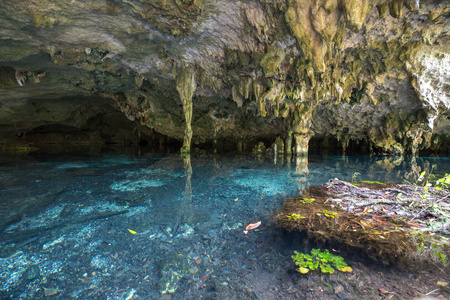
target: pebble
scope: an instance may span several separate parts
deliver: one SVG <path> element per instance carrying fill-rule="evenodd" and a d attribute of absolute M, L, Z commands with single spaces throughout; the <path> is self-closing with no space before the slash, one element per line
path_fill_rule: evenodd
<path fill-rule="evenodd" d="M 335 288 L 335 294 L 338 294 L 344 291 L 344 287 L 341 285 L 337 285 Z"/>

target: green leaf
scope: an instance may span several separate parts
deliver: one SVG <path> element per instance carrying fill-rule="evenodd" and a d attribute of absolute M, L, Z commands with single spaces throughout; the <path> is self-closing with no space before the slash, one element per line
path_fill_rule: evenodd
<path fill-rule="evenodd" d="M 322 273 L 326 273 L 333 274 L 334 272 L 334 268 L 327 264 L 323 264 L 319 266 L 321 267 L 320 268 Z"/>
<path fill-rule="evenodd" d="M 319 266 L 319 262 L 317 261 L 316 260 L 313 264 L 313 266 L 314 270 L 318 268 Z"/>
<path fill-rule="evenodd" d="M 311 255 L 316 256 L 317 256 L 321 253 L 320 249 L 314 249 L 314 247 L 311 251 Z"/>
<path fill-rule="evenodd" d="M 311 255 L 302 253 L 295 251 L 292 257 L 295 263 L 299 268 L 297 269 L 300 273 L 305 274 L 310 270 L 315 270 L 320 267 L 322 273 L 326 273 L 333 274 L 336 268 L 343 272 L 351 272 L 352 270 L 344 261 L 343 257 L 336 255 L 334 255 L 327 250 L 322 251 L 319 249 L 311 249 Z"/>
<path fill-rule="evenodd" d="M 330 261 L 333 257 L 333 254 L 329 253 L 327 249 L 325 252 L 319 253 L 318 258 L 319 256 L 322 260 L 322 261 L 326 262 Z"/>
<path fill-rule="evenodd" d="M 312 261 L 313 260 L 313 256 L 307 254 L 303 254 L 303 258 L 308 261 Z"/>

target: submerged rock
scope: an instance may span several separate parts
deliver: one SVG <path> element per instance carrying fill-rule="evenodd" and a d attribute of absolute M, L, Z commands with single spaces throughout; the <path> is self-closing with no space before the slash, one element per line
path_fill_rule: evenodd
<path fill-rule="evenodd" d="M 175 293 L 178 287 L 178 283 L 184 275 L 188 273 L 189 267 L 188 269 L 188 264 L 186 260 L 186 257 L 181 254 L 179 255 L 173 255 L 169 257 L 162 268 L 161 273 L 161 278 L 158 283 L 160 293 L 163 294 L 169 293 L 170 294 Z"/>

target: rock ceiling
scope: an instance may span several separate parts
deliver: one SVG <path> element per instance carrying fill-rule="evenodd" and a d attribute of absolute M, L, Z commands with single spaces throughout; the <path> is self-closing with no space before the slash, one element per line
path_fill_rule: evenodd
<path fill-rule="evenodd" d="M 306 153 L 310 139 L 338 139 L 344 150 L 350 141 L 363 141 L 375 149 L 394 154 L 412 154 L 423 148 L 438 152 L 448 148 L 450 137 L 450 83 L 449 1 L 369 0 L 110 0 L 81 1 L 61 0 L 1 0 L 0 7 L 0 134 L 4 150 L 18 145 L 35 146 L 45 143 L 133 143 L 146 138 L 184 140 L 184 150 L 189 151 L 189 144 L 226 143 L 248 148 L 262 139 L 267 143 L 282 139 L 286 152 Z"/>

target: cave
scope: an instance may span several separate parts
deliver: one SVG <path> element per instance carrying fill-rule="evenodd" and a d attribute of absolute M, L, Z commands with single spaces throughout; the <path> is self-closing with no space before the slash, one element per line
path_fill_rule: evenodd
<path fill-rule="evenodd" d="M 262 299 L 416 299 L 427 292 L 449 298 L 444 249 L 449 238 L 448 185 L 450 165 L 450 5 L 445 0 L 204 0 L 0 0 L 0 299 Z M 410 201 L 411 215 L 396 215 L 404 226 L 417 226 L 416 245 L 429 250 L 430 272 L 420 264 L 386 268 L 370 261 L 376 250 L 361 258 L 359 249 L 350 249 L 354 237 L 350 233 L 347 245 L 321 243 L 319 229 L 314 236 L 277 227 L 275 217 L 286 201 L 293 204 L 278 224 L 308 222 L 299 207 L 313 208 L 314 197 L 298 198 L 303 191 L 319 190 L 332 179 L 342 180 L 342 189 L 361 182 L 386 185 L 411 183 L 410 200 L 402 193 L 375 194 L 374 207 L 363 208 L 359 219 L 338 223 L 351 233 L 356 222 L 362 234 L 384 232 L 379 211 L 397 214 L 395 205 L 382 207 L 382 201 Z M 347 260 L 354 274 L 301 274 L 293 267 L 292 253 L 310 252 L 311 246 L 331 248 L 318 253 Z M 311 217 L 333 227 L 339 213 L 330 214 L 331 202 L 342 203 L 339 192 L 323 198 L 321 210 L 311 209 Z M 371 244 L 391 235 L 384 233 Z M 398 236 L 407 235 L 391 226 Z M 438 241 L 436 230 L 447 242 Z M 412 241 L 408 250 L 416 251 Z"/>

